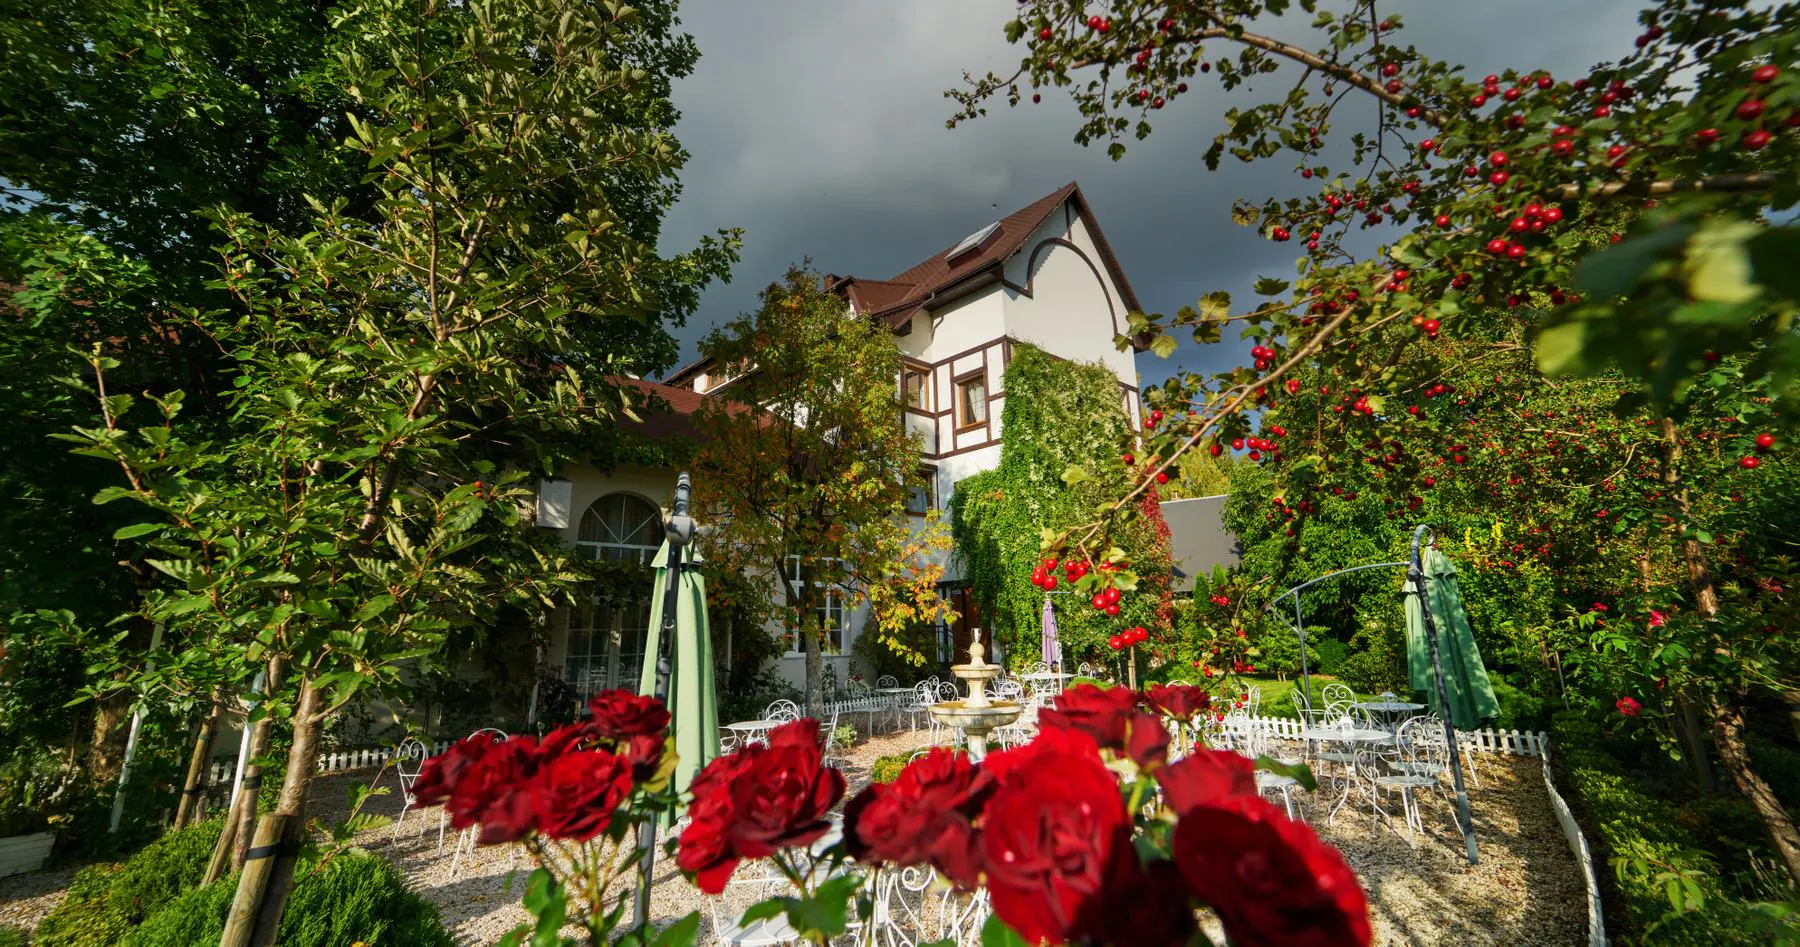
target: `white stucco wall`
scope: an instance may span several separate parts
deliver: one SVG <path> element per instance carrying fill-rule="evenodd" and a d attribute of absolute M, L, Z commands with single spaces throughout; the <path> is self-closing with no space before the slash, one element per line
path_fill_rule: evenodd
<path fill-rule="evenodd" d="M 1139 384 L 1134 350 L 1118 351 L 1113 337 L 1128 330 L 1128 307 L 1109 274 L 1093 237 L 1071 205 L 1065 204 L 1034 231 L 1021 252 L 1008 259 L 1004 269 L 1008 282 L 1031 289 L 1031 296 L 1009 291 L 1005 295 L 1005 330 L 1011 337 L 1030 342 L 1059 358 L 1104 363 L 1125 384 L 1135 390 Z M 1135 417 L 1137 405 L 1134 395 L 1127 405 Z M 1066 245 L 1045 241 L 1064 240 Z"/>

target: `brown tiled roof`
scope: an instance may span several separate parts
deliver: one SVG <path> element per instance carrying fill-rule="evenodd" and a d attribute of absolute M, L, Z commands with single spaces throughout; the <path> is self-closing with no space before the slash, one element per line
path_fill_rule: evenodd
<path fill-rule="evenodd" d="M 827 290 L 845 292 L 859 313 L 885 321 L 896 328 L 902 327 L 922 304 L 965 280 L 998 268 L 1005 260 L 1023 249 L 1027 239 L 1063 202 L 1072 200 L 1114 281 L 1128 310 L 1141 310 L 1141 306 L 1076 183 L 1071 182 L 1000 220 L 997 232 L 977 251 L 967 252 L 951 261 L 947 256 L 957 243 L 949 244 L 928 259 L 887 280 L 869 280 L 852 277 L 831 276 L 826 279 Z M 673 384 L 685 381 L 709 362 L 703 357 L 670 373 L 664 380 Z"/>
<path fill-rule="evenodd" d="M 620 419 L 622 425 L 654 439 L 674 438 L 691 440 L 697 433 L 692 417 L 700 408 L 705 399 L 703 395 L 690 390 L 628 377 L 617 377 L 609 380 L 636 392 L 634 410 L 642 420 Z"/>

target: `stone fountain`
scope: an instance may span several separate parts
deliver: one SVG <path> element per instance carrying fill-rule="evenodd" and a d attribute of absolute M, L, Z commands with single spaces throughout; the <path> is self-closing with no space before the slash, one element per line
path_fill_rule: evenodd
<path fill-rule="evenodd" d="M 970 663 L 953 666 L 950 671 L 955 677 L 968 681 L 968 698 L 934 703 L 929 709 L 935 720 L 942 725 L 955 728 L 964 733 L 971 758 L 978 761 L 985 757 L 988 734 L 994 729 L 1016 721 L 1022 710 L 1020 702 L 1008 700 L 990 700 L 986 692 L 986 683 L 996 677 L 1002 670 L 1000 666 L 986 663 L 984 657 L 985 651 L 977 628 L 969 651 Z"/>

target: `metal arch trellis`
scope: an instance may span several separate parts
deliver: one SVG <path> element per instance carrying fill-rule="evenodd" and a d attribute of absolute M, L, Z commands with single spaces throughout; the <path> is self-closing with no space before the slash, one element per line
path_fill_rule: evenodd
<path fill-rule="evenodd" d="M 1455 726 L 1449 711 L 1449 698 L 1440 655 L 1436 624 L 1430 605 L 1421 551 L 1434 540 L 1427 525 L 1421 523 L 1414 531 L 1409 560 L 1367 564 L 1341 569 L 1312 579 L 1275 596 L 1262 611 L 1276 613 L 1285 621 L 1289 621 L 1284 610 L 1276 612 L 1276 606 L 1291 595 L 1293 602 L 1293 617 L 1291 625 L 1299 641 L 1302 666 L 1302 689 L 1311 704 L 1310 675 L 1306 655 L 1306 635 L 1299 593 L 1316 584 L 1347 574 L 1374 569 L 1400 567 L 1407 569 L 1407 581 L 1419 599 L 1424 628 L 1433 669 L 1434 679 L 1449 755 L 1456 797 L 1458 825 L 1463 834 L 1468 862 L 1472 865 L 1478 863 L 1478 852 L 1461 763 L 1461 755 Z"/>

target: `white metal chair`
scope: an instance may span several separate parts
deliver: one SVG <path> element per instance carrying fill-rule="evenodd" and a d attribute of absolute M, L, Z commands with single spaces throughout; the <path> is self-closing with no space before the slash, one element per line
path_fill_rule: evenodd
<path fill-rule="evenodd" d="M 471 826 L 460 831 L 455 844 L 450 872 L 453 879 L 457 876 L 462 857 L 466 851 L 472 860 L 478 834 L 478 827 Z M 478 729 L 470 734 L 470 738 L 486 735 L 496 743 L 505 741 L 509 737 L 504 731 L 491 727 Z M 440 830 L 437 850 L 441 853 L 444 830 L 448 822 L 447 811 L 440 809 Z M 515 846 L 512 856 L 515 860 L 517 850 Z"/>
<path fill-rule="evenodd" d="M 793 700 L 779 699 L 770 704 L 765 711 L 763 719 L 774 722 L 789 722 L 800 719 L 802 715 L 799 707 Z"/>
<path fill-rule="evenodd" d="M 918 722 L 921 714 L 936 727 L 935 719 L 930 716 L 929 707 L 938 700 L 935 679 L 928 679 L 914 686 L 910 702 L 897 706 L 897 714 L 904 713 L 908 715 L 911 729 L 915 731 L 919 729 Z"/>
<path fill-rule="evenodd" d="M 397 746 L 394 755 L 394 767 L 403 800 L 403 808 L 393 827 L 393 835 L 397 838 L 399 829 L 407 814 L 416 807 L 416 798 L 413 788 L 429 754 L 429 748 L 421 741 L 415 738 L 408 738 Z M 422 815 L 416 820 L 418 827 L 415 838 L 423 834 L 427 823 Z"/>
<path fill-rule="evenodd" d="M 892 675 L 881 675 L 877 678 L 876 685 L 877 688 L 891 688 L 899 686 L 897 678 Z"/>
<path fill-rule="evenodd" d="M 1400 794 L 1410 842 L 1412 831 L 1423 833 L 1422 820 L 1414 790 L 1435 789 L 1440 785 L 1440 774 L 1448 766 L 1448 749 L 1440 731 L 1432 732 L 1429 718 L 1416 717 L 1404 722 L 1399 729 L 1397 739 L 1379 750 L 1377 756 L 1378 765 L 1370 781 L 1380 794 L 1396 791 Z M 1379 829 L 1380 813 L 1376 792 L 1371 792 L 1371 814 L 1375 827 Z"/>
<path fill-rule="evenodd" d="M 1269 724 L 1245 717 L 1240 731 L 1238 752 L 1252 760 L 1262 757 L 1277 758 Z M 1295 778 L 1271 772 L 1258 770 L 1255 777 L 1259 795 L 1277 791 L 1282 797 L 1287 815 L 1290 820 L 1303 819 L 1294 803 L 1293 793 L 1299 782 Z M 1280 760 L 1286 763 L 1298 762 L 1293 760 Z"/>
<path fill-rule="evenodd" d="M 842 757 L 836 753 L 836 731 L 841 712 L 840 708 L 833 705 L 826 720 L 821 722 L 820 740 L 823 765 L 835 768 L 842 768 L 844 761 Z"/>
<path fill-rule="evenodd" d="M 1335 703 L 1354 703 L 1356 698 L 1354 691 L 1347 685 L 1340 682 L 1333 682 L 1326 685 L 1321 692 L 1321 701 L 1328 706 Z"/>
<path fill-rule="evenodd" d="M 705 898 L 712 914 L 713 934 L 710 943 L 736 945 L 740 947 L 770 947 L 799 943 L 799 932 L 788 922 L 785 914 L 744 924 L 739 920 L 751 906 L 791 890 L 790 883 L 770 866 L 762 877 L 738 877 L 728 881 L 724 892 L 717 896 Z"/>

